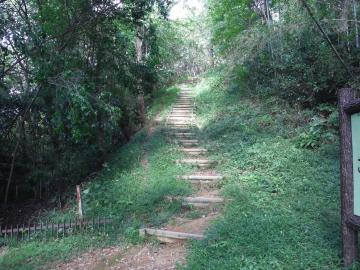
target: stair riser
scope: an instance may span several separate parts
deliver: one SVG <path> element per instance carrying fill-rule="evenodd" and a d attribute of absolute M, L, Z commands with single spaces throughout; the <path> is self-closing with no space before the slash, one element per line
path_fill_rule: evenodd
<path fill-rule="evenodd" d="M 223 177 L 221 176 L 184 176 L 180 178 L 184 180 L 199 181 L 203 180 L 206 181 L 223 180 Z"/>
<path fill-rule="evenodd" d="M 207 151 L 186 151 L 182 150 L 180 151 L 187 154 L 198 155 L 204 155 L 208 153 Z"/>
<path fill-rule="evenodd" d="M 172 135 L 177 139 L 194 139 L 195 137 L 195 135 Z"/>
<path fill-rule="evenodd" d="M 161 230 L 149 229 L 143 229 L 139 231 L 139 234 L 144 237 L 147 236 L 152 236 L 156 237 L 159 241 L 167 243 L 172 243 L 181 241 L 192 240 L 200 240 L 204 239 L 204 235 L 185 233 L 177 232 Z"/>
<path fill-rule="evenodd" d="M 193 110 L 191 109 L 186 109 L 182 110 L 178 109 L 176 109 L 172 111 L 171 114 L 193 114 Z"/>
<path fill-rule="evenodd" d="M 196 147 L 200 145 L 197 143 L 180 143 L 182 146 L 187 147 Z"/>
<path fill-rule="evenodd" d="M 183 203 L 182 205 L 184 208 L 189 207 L 199 208 L 202 209 L 210 208 L 217 209 L 215 208 L 219 206 L 219 204 L 209 203 L 187 203 L 189 204 Z"/>

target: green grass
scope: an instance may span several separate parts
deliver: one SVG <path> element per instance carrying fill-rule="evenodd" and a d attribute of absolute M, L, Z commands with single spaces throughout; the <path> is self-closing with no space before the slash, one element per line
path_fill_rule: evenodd
<path fill-rule="evenodd" d="M 75 235 L 59 239 L 44 241 L 34 240 L 10 247 L 0 259 L 0 269 L 3 270 L 17 269 L 21 270 L 44 269 L 48 269 L 48 267 L 44 264 L 55 261 L 64 261 L 85 250 L 91 249 L 95 247 L 100 247 L 109 245 L 114 242 L 110 240 L 108 236 L 102 235 L 104 236 Z"/>
<path fill-rule="evenodd" d="M 222 216 L 208 229 L 206 240 L 194 243 L 189 248 L 187 269 L 341 269 L 340 246 L 340 227 L 338 143 L 325 144 L 314 150 L 302 149 L 298 143 L 299 137 L 308 127 L 308 119 L 314 112 L 296 109 L 274 97 L 252 97 L 239 89 L 234 82 L 227 82 L 220 73 L 211 73 L 196 88 L 196 100 L 199 122 L 202 127 L 201 134 L 211 152 L 212 157 L 223 160 L 218 169 L 226 178 L 222 187 L 223 195 L 229 199 Z M 184 183 L 176 180 L 175 176 L 188 172 L 189 168 L 175 166 L 173 161 L 181 157 L 176 147 L 168 142 L 164 134 L 158 129 L 149 137 L 145 129 L 138 133 L 129 144 L 123 147 L 107 162 L 99 176 L 84 186 L 84 210 L 89 217 L 99 215 L 119 217 L 119 229 L 111 234 L 86 234 L 69 236 L 61 239 L 44 241 L 34 240 L 10 246 L 0 257 L 0 269 L 16 269 L 21 270 L 48 269 L 54 262 L 68 260 L 90 249 L 117 244 L 135 243 L 139 241 L 138 228 L 145 226 L 158 226 L 180 211 L 180 203 L 166 201 L 166 197 L 189 194 L 190 187 Z M 162 110 L 164 116 L 179 89 L 170 88 L 159 93 L 150 111 L 152 118 Z M 73 215 L 74 209 L 64 213 L 54 212 L 47 215 L 55 219 Z M 195 210 L 188 212 L 187 217 L 196 217 L 200 214 Z M 148 162 L 143 162 L 145 155 Z"/>
<path fill-rule="evenodd" d="M 35 269 L 49 269 L 52 264 L 56 262 L 69 260 L 85 251 L 115 244 L 119 245 L 139 241 L 138 228 L 145 226 L 157 226 L 165 222 L 182 208 L 179 202 L 169 202 L 165 197 L 183 195 L 190 193 L 190 186 L 184 182 L 176 180 L 176 176 L 181 174 L 191 168 L 175 166 L 174 160 L 180 158 L 177 147 L 168 142 L 165 133 L 158 127 L 153 134 L 149 135 L 146 128 L 135 135 L 131 142 L 115 152 L 108 162 L 103 165 L 103 169 L 96 178 L 86 184 L 83 188 L 83 200 L 85 215 L 90 217 L 99 215 L 103 217 L 115 217 L 117 221 L 116 230 L 110 234 L 96 234 L 92 233 L 68 236 L 60 239 L 49 239 L 45 241 L 34 239 L 20 243 L 12 243 L 0 257 L 0 269 L 30 270 Z M 173 87 L 162 91 L 156 97 L 150 111 L 153 116 L 162 111 L 166 111 L 174 101 L 178 92 L 177 88 Z M 60 220 L 73 216 L 76 211 L 73 207 L 64 212 L 52 211 L 42 218 Z M 75 205 L 71 201 L 68 205 Z"/>
<path fill-rule="evenodd" d="M 223 194 L 230 199 L 224 211 L 224 216 L 208 229 L 206 240 L 192 244 L 189 252 L 187 269 L 341 269 L 340 246 L 340 213 L 338 143 L 326 144 L 315 150 L 307 150 L 297 146 L 298 135 L 307 127 L 306 119 L 309 112 L 302 112 L 273 97 L 252 97 L 234 85 L 229 83 L 218 73 L 211 73 L 197 86 L 197 109 L 203 137 L 212 151 L 213 158 L 218 158 L 224 161 L 217 169 L 228 178 L 223 185 Z"/>

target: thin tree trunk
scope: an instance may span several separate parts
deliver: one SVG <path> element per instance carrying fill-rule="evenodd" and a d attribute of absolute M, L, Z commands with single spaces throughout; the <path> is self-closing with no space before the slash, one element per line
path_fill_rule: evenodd
<path fill-rule="evenodd" d="M 144 54 L 143 50 L 144 48 L 144 26 L 139 24 L 136 28 L 136 56 L 137 64 L 140 66 L 138 67 L 142 66 L 143 62 Z M 143 80 L 142 75 L 141 73 L 137 80 L 138 101 L 139 109 L 140 122 L 142 126 L 144 125 L 146 121 L 145 112 L 145 103 L 143 87 Z M 139 72 L 142 73 L 142 71 Z"/>
<path fill-rule="evenodd" d="M 356 0 L 353 0 L 353 12 L 354 18 L 355 24 L 354 22 L 355 28 L 355 42 L 356 48 L 359 48 L 360 44 L 359 37 L 359 33 L 357 21 L 357 5 Z"/>
<path fill-rule="evenodd" d="M 12 180 L 14 169 L 15 164 L 16 156 L 20 143 L 20 139 L 21 137 L 19 133 L 19 129 L 22 123 L 19 123 L 19 125 L 17 129 L 18 136 L 15 148 L 14 149 L 12 156 L 12 159 L 10 171 L 9 175 L 5 192 L 4 200 L 4 204 L 7 204 L 8 200 L 9 192 Z M 33 98 L 25 110 L 20 121 L 24 121 L 24 119 L 27 113 L 31 108 L 35 101 L 39 93 L 40 89 L 41 88 L 38 88 Z"/>
<path fill-rule="evenodd" d="M 10 171 L 9 175 L 5 192 L 4 204 L 6 205 L 8 202 L 8 198 L 11 184 L 13 175 L 14 169 L 15 164 L 16 156 L 20 143 L 20 137 L 18 133 L 18 137 L 17 140 L 16 145 L 12 154 L 12 158 Z"/>

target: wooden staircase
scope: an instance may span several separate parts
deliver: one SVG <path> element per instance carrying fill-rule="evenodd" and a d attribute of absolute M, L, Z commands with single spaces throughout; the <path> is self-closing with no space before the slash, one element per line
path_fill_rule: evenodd
<path fill-rule="evenodd" d="M 198 188 L 199 184 L 208 186 L 213 190 L 217 183 L 223 180 L 223 176 L 208 172 L 208 169 L 215 167 L 219 162 L 207 158 L 208 150 L 201 146 L 201 138 L 197 138 L 196 132 L 197 128 L 194 124 L 194 104 L 191 90 L 183 88 L 173 108 L 166 121 L 166 126 L 167 134 L 177 143 L 181 146 L 180 151 L 184 153 L 187 157 L 181 160 L 173 161 L 180 166 L 190 166 L 197 167 L 198 171 L 195 174 L 178 176 L 179 181 L 187 181 L 193 185 L 199 192 L 190 197 L 182 198 L 182 205 L 186 207 L 194 208 L 206 208 L 213 207 L 224 202 L 224 199 L 212 193 L 204 195 Z M 150 236 L 155 237 L 160 241 L 164 243 L 172 243 L 187 240 L 200 240 L 204 239 L 203 230 L 199 233 L 197 228 L 189 227 L 187 231 L 173 230 L 165 228 L 158 229 L 150 228 L 144 228 L 139 231 L 142 236 Z"/>

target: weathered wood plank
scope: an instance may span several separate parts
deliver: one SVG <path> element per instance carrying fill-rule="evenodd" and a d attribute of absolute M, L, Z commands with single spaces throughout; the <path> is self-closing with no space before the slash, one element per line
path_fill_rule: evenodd
<path fill-rule="evenodd" d="M 180 232 L 163 230 L 155 229 L 150 229 L 146 228 L 144 229 L 140 229 L 139 231 L 140 235 L 145 237 L 147 235 L 154 236 L 163 241 L 167 243 L 166 238 L 176 240 L 200 240 L 204 239 L 204 235 Z"/>

